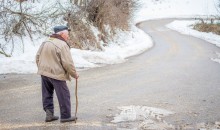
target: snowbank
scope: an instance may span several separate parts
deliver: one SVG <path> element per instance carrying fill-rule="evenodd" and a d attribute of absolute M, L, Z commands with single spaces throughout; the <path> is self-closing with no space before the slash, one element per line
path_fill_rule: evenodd
<path fill-rule="evenodd" d="M 98 67 L 102 66 L 105 64 L 112 64 L 121 63 L 125 61 L 130 56 L 136 55 L 141 53 L 149 48 L 153 45 L 152 42 L 151 38 L 145 33 L 141 30 L 134 26 L 133 25 L 132 30 L 133 31 L 127 32 L 123 32 L 121 31 L 114 41 L 117 41 L 108 45 L 110 46 L 105 47 L 103 51 L 96 52 L 76 49 L 71 49 L 71 54 L 72 54 L 75 65 L 78 70 L 89 68 Z M 25 52 L 20 54 L 21 53 L 18 53 L 12 57 L 8 58 L 7 58 L 3 56 L 0 57 L 0 74 L 13 73 L 36 73 L 37 71 L 37 67 L 35 63 L 35 56 L 40 45 L 45 39 L 46 37 L 34 40 L 36 45 L 30 44 L 31 42 L 28 37 L 27 37 L 25 41 L 24 40 L 25 48 Z"/>

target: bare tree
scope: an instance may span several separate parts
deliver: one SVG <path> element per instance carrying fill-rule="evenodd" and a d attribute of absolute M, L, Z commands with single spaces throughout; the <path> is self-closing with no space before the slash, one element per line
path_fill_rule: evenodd
<path fill-rule="evenodd" d="M 53 5 L 42 10 L 33 12 L 32 9 L 36 1 L 34 0 L 4 0 L 0 2 L 0 21 L 1 25 L 0 30 L 0 39 L 4 39 L 7 43 L 0 43 L 0 54 L 7 56 L 11 56 L 14 49 L 15 39 L 18 37 L 23 41 L 24 36 L 29 36 L 30 39 L 33 39 L 33 34 L 38 33 L 46 35 L 48 34 L 48 30 L 53 26 L 62 23 L 61 21 L 66 20 L 70 28 L 72 28 L 70 44 L 74 47 L 84 49 L 97 50 L 101 50 L 100 42 L 107 44 L 108 40 L 111 40 L 116 33 L 115 29 L 129 30 L 129 22 L 132 17 L 132 13 L 136 6 L 135 0 L 71 0 L 63 5 L 59 0 Z M 97 39 L 91 28 L 91 25 L 97 27 L 100 32 Z M 22 41 L 22 47 L 24 50 L 24 45 Z M 10 46 L 10 52 L 7 47 L 7 46 Z M 38 2 L 41 0 L 37 0 Z"/>
<path fill-rule="evenodd" d="M 72 3 L 78 6 L 87 6 L 88 4 L 91 0 L 73 0 Z"/>
<path fill-rule="evenodd" d="M 59 21 L 57 20 L 53 20 L 63 15 L 64 12 L 61 12 L 64 10 L 60 10 L 59 7 L 60 7 L 58 3 L 57 4 L 54 8 L 50 7 L 49 7 L 37 12 L 33 12 L 32 9 L 33 8 L 30 2 L 23 0 L 13 1 L 9 0 L 5 0 L 0 2 L 1 6 L 0 11 L 0 21 L 1 25 L 0 30 L 0 39 L 4 39 L 7 43 L 0 43 L 0 53 L 6 56 L 11 56 L 14 49 L 15 41 L 16 37 L 18 37 L 21 39 L 22 43 L 21 47 L 24 52 L 24 48 L 23 37 L 27 35 L 32 40 L 33 40 L 33 36 L 32 35 L 36 33 L 46 34 L 47 30 L 51 27 L 51 24 L 56 23 L 53 21 Z M 33 2 L 35 1 L 30 1 Z"/>

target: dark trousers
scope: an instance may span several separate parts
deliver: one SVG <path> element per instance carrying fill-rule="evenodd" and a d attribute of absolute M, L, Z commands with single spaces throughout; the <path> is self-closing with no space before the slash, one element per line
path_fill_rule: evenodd
<path fill-rule="evenodd" d="M 70 97 L 70 93 L 66 83 L 66 81 L 63 81 L 50 78 L 45 76 L 41 76 L 42 86 L 42 95 L 43 107 L 46 112 L 47 108 L 49 110 L 52 112 L 54 112 L 54 107 L 53 98 L 54 88 L 58 99 L 60 110 L 61 119 L 71 118 L 71 108 Z"/>

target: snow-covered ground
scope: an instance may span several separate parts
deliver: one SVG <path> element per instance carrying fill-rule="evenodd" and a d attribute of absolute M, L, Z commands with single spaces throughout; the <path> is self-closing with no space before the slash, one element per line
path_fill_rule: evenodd
<path fill-rule="evenodd" d="M 153 19 L 170 18 L 188 18 L 203 17 L 207 17 L 219 14 L 217 8 L 217 7 L 219 0 L 140 0 L 140 1 L 142 8 L 137 12 L 135 22 L 139 22 L 141 21 Z"/>
<path fill-rule="evenodd" d="M 114 64 L 118 63 L 125 62 L 129 56 L 136 55 L 145 51 L 152 46 L 152 41 L 150 37 L 141 30 L 134 26 L 133 26 L 130 32 L 122 32 L 106 47 L 104 47 L 104 51 L 98 52 L 87 51 L 75 49 L 71 49 L 72 56 L 76 66 L 78 70 L 87 68 L 98 67 L 102 66 L 106 64 Z M 140 0 L 140 9 L 136 12 L 135 17 L 133 22 L 134 24 L 141 21 L 146 20 L 158 18 L 195 17 L 206 17 L 217 14 L 216 7 L 218 0 L 180 0 L 182 1 L 176 0 Z M 9 58 L 3 57 L 5 56 L 0 55 L 0 74 L 11 73 L 36 73 L 37 70 L 35 62 L 35 55 L 38 49 L 40 44 L 47 38 L 45 37 L 35 36 L 34 45 L 28 38 L 24 38 L 24 45 L 25 43 L 24 53 L 19 53 L 15 51 L 13 56 Z M 16 50 L 22 47 L 16 46 L 15 45 Z M 0 42 L 4 42 L 3 39 L 0 39 Z"/>
<path fill-rule="evenodd" d="M 75 49 L 71 49 L 71 53 L 77 70 L 79 70 L 102 66 L 106 64 L 113 64 L 120 63 L 126 61 L 127 57 L 139 54 L 151 47 L 153 44 L 150 37 L 145 33 L 141 30 L 134 26 L 132 28 L 132 32 L 121 32 L 110 45 L 104 48 L 104 51 L 92 51 Z M 16 53 L 16 50 L 13 56 L 9 58 L 2 56 L 0 56 L 0 74 L 11 73 L 36 73 L 37 71 L 37 67 L 35 61 L 35 56 L 40 45 L 39 43 L 42 43 L 46 38 L 47 37 L 39 38 L 40 39 L 34 41 L 36 45 L 33 45 L 28 37 L 25 38 L 28 39 L 24 41 L 26 46 L 25 47 L 25 53 Z M 19 49 L 19 46 L 16 47 Z"/>

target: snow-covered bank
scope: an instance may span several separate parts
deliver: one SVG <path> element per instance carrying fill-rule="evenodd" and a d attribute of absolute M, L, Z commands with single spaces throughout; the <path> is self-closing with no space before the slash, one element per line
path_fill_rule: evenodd
<path fill-rule="evenodd" d="M 86 51 L 76 49 L 72 49 L 72 53 L 74 60 L 79 61 L 81 62 L 75 63 L 77 67 L 96 67 L 100 65 L 101 64 L 113 64 L 125 62 L 128 57 L 139 54 L 151 47 L 152 47 L 153 44 L 151 38 L 145 33 L 141 30 L 134 26 L 133 26 L 131 32 L 121 32 L 112 43 L 109 44 L 109 46 L 105 47 L 103 51 L 98 52 Z"/>
<path fill-rule="evenodd" d="M 71 49 L 71 53 L 73 57 L 76 66 L 78 70 L 80 69 L 98 67 L 102 66 L 105 64 L 113 64 L 120 63 L 126 61 L 126 58 L 130 56 L 136 55 L 141 53 L 152 46 L 152 41 L 150 37 L 145 33 L 141 30 L 134 26 L 133 26 L 131 32 L 122 32 L 115 38 L 114 42 L 110 43 L 109 46 L 106 46 L 103 51 L 98 52 L 90 51 L 75 49 Z M 28 42 L 31 42 L 28 40 L 25 41 L 25 45 L 27 45 L 24 53 L 15 55 L 12 57 L 8 58 L 1 56 L 0 59 L 0 74 L 11 73 L 36 73 L 37 69 L 35 62 L 35 56 L 40 44 L 45 38 L 45 37 L 35 41 L 35 43 L 39 43 L 38 44 L 34 46 Z"/>
<path fill-rule="evenodd" d="M 220 47 L 220 36 L 216 34 L 210 32 L 210 33 L 203 32 L 199 32 L 199 31 L 193 29 L 193 25 L 194 25 L 200 21 L 192 20 L 177 20 L 167 25 L 166 26 L 171 29 L 175 30 L 181 33 L 186 35 L 190 35 L 207 41 L 210 43 L 214 44 L 219 47 Z M 212 60 L 220 63 L 220 59 L 212 59 Z M 217 56 L 220 58 L 219 52 L 218 54 L 217 52 Z"/>
<path fill-rule="evenodd" d="M 218 15 L 217 5 L 219 1 L 217 0 L 141 0 L 141 3 L 142 9 L 138 11 L 136 17 L 135 22 L 139 22 L 152 19 L 171 18 L 185 18 L 204 17 L 208 17 L 214 15 Z"/>

